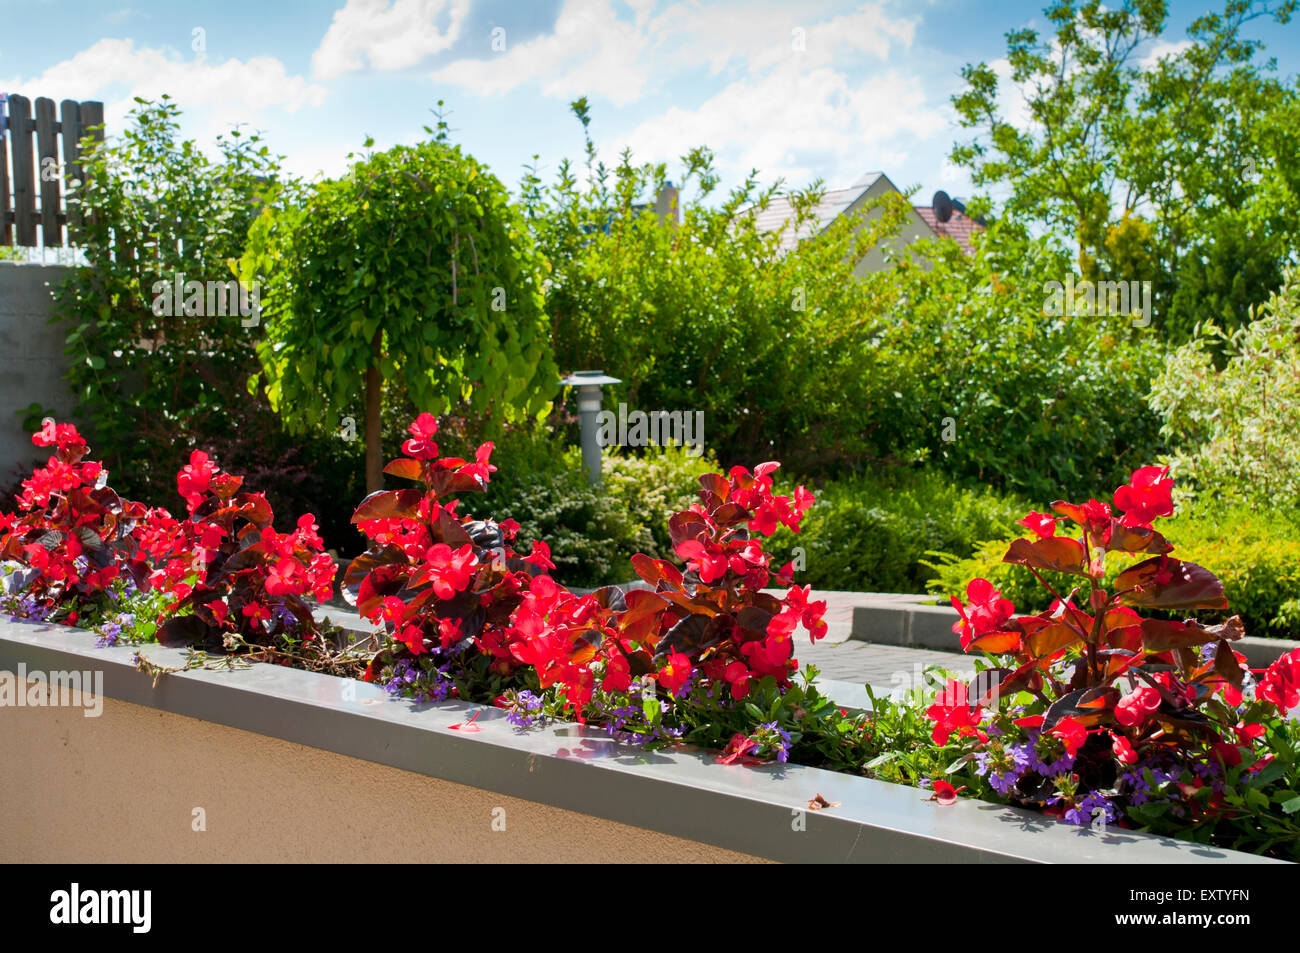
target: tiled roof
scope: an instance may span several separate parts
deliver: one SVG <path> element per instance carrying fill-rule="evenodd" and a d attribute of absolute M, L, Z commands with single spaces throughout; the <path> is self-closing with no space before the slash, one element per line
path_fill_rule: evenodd
<path fill-rule="evenodd" d="M 767 208 L 757 213 L 755 220 L 759 231 L 780 231 L 780 248 L 784 251 L 792 250 L 801 241 L 821 232 L 837 217 L 851 207 L 856 200 L 876 182 L 881 172 L 868 172 L 849 188 L 827 191 L 814 209 L 814 218 L 795 233 L 793 208 L 788 196 L 773 196 Z"/>
<path fill-rule="evenodd" d="M 983 226 L 960 211 L 954 208 L 948 222 L 939 222 L 932 207 L 914 206 L 915 210 L 932 230 L 938 235 L 953 238 L 967 255 L 975 253 L 971 243 L 971 238 L 975 233 L 985 230 Z"/>

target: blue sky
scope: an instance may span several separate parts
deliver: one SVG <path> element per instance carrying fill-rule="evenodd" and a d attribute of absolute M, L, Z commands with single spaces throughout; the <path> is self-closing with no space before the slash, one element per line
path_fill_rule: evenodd
<path fill-rule="evenodd" d="M 0 0 L 0 92 L 103 100 L 111 133 L 122 128 L 132 97 L 169 93 L 184 109 L 183 132 L 205 144 L 238 121 L 260 130 L 294 173 L 338 175 L 368 134 L 379 148 L 420 140 L 436 100 L 446 100 L 453 136 L 512 188 L 535 153 L 548 180 L 561 158 L 582 155 L 581 130 L 567 103 L 585 93 L 592 103 L 592 135 L 608 161 L 628 145 L 638 161 L 670 161 L 701 143 L 714 149 L 725 186 L 734 184 L 756 166 L 764 183 L 780 177 L 800 187 L 820 176 L 830 188 L 849 185 L 867 170 L 884 170 L 899 187 L 919 186 L 918 202 L 940 187 L 959 197 L 973 193 L 965 173 L 945 161 L 958 130 L 948 98 L 961 87 L 959 71 L 965 62 L 997 62 L 1005 53 L 1004 32 L 1024 25 L 1043 27 L 1042 0 L 1021 3 L 980 0 L 713 2 L 630 0 L 235 0 L 220 3 L 164 0 Z M 1255 22 L 1246 35 L 1262 39 L 1284 77 L 1300 72 L 1300 26 Z M 1173 0 L 1170 29 L 1146 55 L 1184 40 L 1186 23 L 1222 0 Z M 1008 89 L 1005 105 L 1014 114 L 1017 97 Z"/>

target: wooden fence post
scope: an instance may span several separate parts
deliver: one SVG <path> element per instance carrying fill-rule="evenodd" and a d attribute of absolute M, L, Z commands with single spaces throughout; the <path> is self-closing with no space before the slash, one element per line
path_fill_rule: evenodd
<path fill-rule="evenodd" d="M 0 245 L 36 247 L 39 223 L 41 244 L 48 248 L 74 244 L 87 220 L 80 204 L 67 202 L 74 188 L 84 181 L 84 160 L 79 141 L 89 127 L 94 127 L 93 136 L 102 141 L 103 103 L 65 100 L 57 106 L 51 98 L 37 97 L 33 116 L 32 102 L 21 95 L 10 95 L 5 102 L 7 108 L 0 112 Z M 59 139 L 63 138 L 61 166 Z M 66 241 L 63 229 L 68 226 Z"/>

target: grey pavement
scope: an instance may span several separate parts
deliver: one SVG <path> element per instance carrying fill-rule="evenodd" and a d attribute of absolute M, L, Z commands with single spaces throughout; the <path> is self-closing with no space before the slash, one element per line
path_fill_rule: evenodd
<path fill-rule="evenodd" d="M 964 679 L 974 674 L 972 660 L 962 654 L 873 643 L 862 640 L 862 636 L 870 637 L 870 633 L 859 633 L 856 639 L 852 637 L 852 619 L 855 606 L 887 600 L 905 602 L 920 602 L 924 597 L 913 595 L 814 590 L 812 600 L 828 602 L 824 618 L 828 625 L 827 636 L 811 645 L 801 632 L 796 636 L 795 655 L 802 667 L 811 663 L 819 669 L 819 679 L 860 687 L 868 683 L 878 695 L 922 685 L 921 672 L 934 664 Z M 846 704 L 854 704 L 864 693 L 855 693 L 852 698 L 839 696 L 847 693 L 841 684 L 833 687 L 827 686 L 827 693 Z"/>

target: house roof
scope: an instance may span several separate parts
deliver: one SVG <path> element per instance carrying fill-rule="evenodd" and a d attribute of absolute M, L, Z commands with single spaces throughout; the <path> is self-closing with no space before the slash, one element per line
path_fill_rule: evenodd
<path fill-rule="evenodd" d="M 984 226 L 957 209 L 953 208 L 951 216 L 947 222 L 939 222 L 933 207 L 914 206 L 915 210 L 925 222 L 937 235 L 954 239 L 967 255 L 975 253 L 970 241 L 973 235 L 984 230 Z"/>
<path fill-rule="evenodd" d="M 883 174 L 879 172 L 868 172 L 848 188 L 826 191 L 814 210 L 814 217 L 797 232 L 793 226 L 794 213 L 790 197 L 783 195 L 773 196 L 766 209 L 756 212 L 755 221 L 759 231 L 780 232 L 779 246 L 783 252 L 791 250 L 801 241 L 823 231 L 834 219 L 848 210 L 861 195 L 872 187 Z"/>
<path fill-rule="evenodd" d="M 832 221 L 850 208 L 885 175 L 881 171 L 866 172 L 850 187 L 826 191 L 821 200 L 815 207 L 812 219 L 796 232 L 793 226 L 794 213 L 791 201 L 787 195 L 772 196 L 767 209 L 756 212 L 755 221 L 760 231 L 780 232 L 779 247 L 783 253 L 792 250 L 802 241 L 825 230 Z M 985 227 L 955 208 L 948 222 L 939 222 L 931 206 L 914 206 L 915 211 L 935 235 L 954 239 L 966 254 L 974 254 L 970 238 Z"/>

